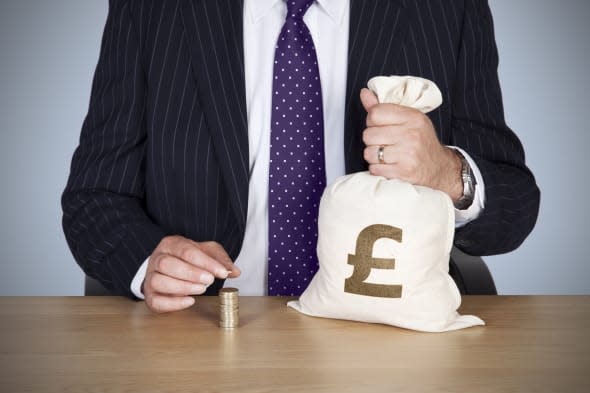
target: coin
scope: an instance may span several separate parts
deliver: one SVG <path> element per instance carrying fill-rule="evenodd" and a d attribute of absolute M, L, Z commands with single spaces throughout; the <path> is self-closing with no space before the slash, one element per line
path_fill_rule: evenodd
<path fill-rule="evenodd" d="M 222 295 L 233 294 L 238 295 L 239 292 L 237 288 L 225 287 L 220 289 L 219 293 L 220 297 Z"/>
<path fill-rule="evenodd" d="M 219 292 L 218 296 L 219 300 L 220 313 L 219 326 L 223 328 L 235 328 L 239 326 L 239 291 L 235 288 L 222 288 Z"/>

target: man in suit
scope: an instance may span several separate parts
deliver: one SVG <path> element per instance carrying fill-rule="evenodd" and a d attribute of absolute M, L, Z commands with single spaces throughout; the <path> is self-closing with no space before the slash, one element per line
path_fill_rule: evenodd
<path fill-rule="evenodd" d="M 490 10 L 485 0 L 287 0 L 148 0 L 111 0 L 89 107 L 62 200 L 64 232 L 74 256 L 84 271 L 104 284 L 112 293 L 146 299 L 147 306 L 157 312 L 177 310 L 193 305 L 195 294 L 215 294 L 227 278 L 245 294 L 299 295 L 317 268 L 315 245 L 318 198 L 324 186 L 340 175 L 365 170 L 390 178 L 396 178 L 445 191 L 456 205 L 456 246 L 471 255 L 506 253 L 518 247 L 534 227 L 539 207 L 539 191 L 525 161 L 521 143 L 505 123 L 497 71 L 498 61 Z M 371 76 L 415 75 L 434 81 L 442 91 L 444 104 L 427 117 L 412 109 L 378 103 L 374 95 L 364 87 Z M 303 230 L 286 218 L 301 217 Z M 293 181 L 281 185 L 282 176 Z"/>

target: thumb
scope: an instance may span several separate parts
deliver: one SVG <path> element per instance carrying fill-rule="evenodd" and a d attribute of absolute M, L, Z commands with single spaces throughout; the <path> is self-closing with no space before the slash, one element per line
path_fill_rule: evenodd
<path fill-rule="evenodd" d="M 374 93 L 370 90 L 367 88 L 363 88 L 362 90 L 361 88 L 360 96 L 361 102 L 365 110 L 367 111 L 372 107 L 378 104 L 379 103 L 378 99 Z"/>
<path fill-rule="evenodd" d="M 216 242 L 210 241 L 212 242 L 207 242 L 199 243 L 199 248 L 204 252 L 210 257 L 214 259 L 218 262 L 222 264 L 228 271 L 228 278 L 235 278 L 240 276 L 241 272 L 239 268 L 233 263 L 230 257 L 225 250 L 222 245 Z"/>

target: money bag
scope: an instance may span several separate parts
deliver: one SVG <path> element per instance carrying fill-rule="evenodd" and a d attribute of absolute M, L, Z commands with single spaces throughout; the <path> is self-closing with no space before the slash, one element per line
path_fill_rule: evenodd
<path fill-rule="evenodd" d="M 449 274 L 449 261 L 454 235 L 454 207 L 450 198 L 444 192 L 394 179 L 390 180 L 364 172 L 340 177 L 325 190 L 320 203 L 317 253 L 320 267 L 307 288 L 297 301 L 288 302 L 289 306 L 307 315 L 385 324 L 426 332 L 439 332 L 460 329 L 485 323 L 476 316 L 458 314 L 461 298 L 458 288 Z M 439 106 L 423 94 L 440 97 L 437 87 L 432 82 L 417 78 L 408 79 L 397 77 L 393 81 L 389 79 L 376 80 L 377 85 L 371 88 L 382 102 L 397 94 L 395 100 L 418 105 L 426 111 Z"/>

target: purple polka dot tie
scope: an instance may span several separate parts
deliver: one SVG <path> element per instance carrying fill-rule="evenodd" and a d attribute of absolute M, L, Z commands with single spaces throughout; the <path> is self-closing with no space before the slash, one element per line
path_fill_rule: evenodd
<path fill-rule="evenodd" d="M 268 295 L 298 296 L 304 291 L 318 268 L 316 249 L 318 230 L 317 219 L 320 199 L 326 183 L 324 155 L 322 96 L 319 70 L 315 49 L 311 35 L 302 18 L 314 0 L 287 0 L 287 16 L 276 46 L 273 77 L 269 181 L 269 240 Z"/>

